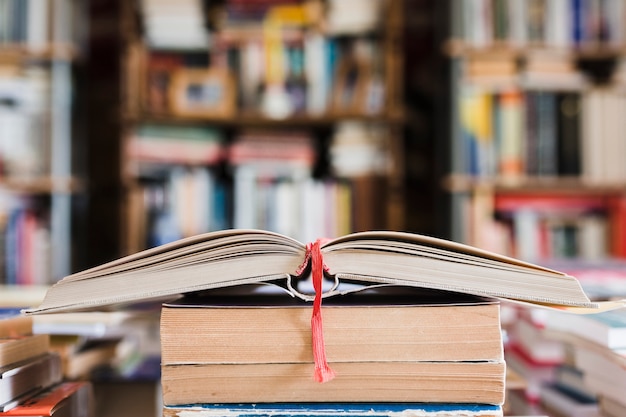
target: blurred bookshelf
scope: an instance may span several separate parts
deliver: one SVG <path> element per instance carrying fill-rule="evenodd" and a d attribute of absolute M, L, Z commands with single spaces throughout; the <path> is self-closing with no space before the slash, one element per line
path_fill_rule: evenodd
<path fill-rule="evenodd" d="M 441 47 L 449 62 L 450 108 L 448 112 L 450 152 L 446 156 L 448 169 L 442 185 L 447 194 L 450 223 L 446 233 L 453 239 L 536 262 L 589 261 L 590 265 L 606 259 L 624 258 L 624 205 L 626 177 L 620 157 L 626 144 L 620 133 L 624 123 L 623 111 L 626 100 L 623 68 L 625 45 L 623 2 L 610 0 L 581 2 L 535 0 L 527 2 L 464 0 L 451 0 L 448 16 L 449 32 Z"/>
<path fill-rule="evenodd" d="M 522 2 L 502 0 L 449 0 L 444 19 L 449 27 L 439 46 L 448 63 L 448 104 L 444 111 L 446 145 L 440 152 L 447 168 L 441 178 L 448 221 L 442 234 L 452 239 L 560 270 L 575 276 L 592 300 L 620 299 L 624 296 L 626 171 L 621 160 L 626 144 L 623 137 L 626 96 L 624 69 L 626 2 L 609 0 L 588 1 L 532 0 Z M 613 415 L 601 399 L 605 395 L 589 375 L 595 373 L 581 366 L 581 354 L 590 347 L 554 331 L 548 312 L 503 304 L 505 343 L 506 368 L 518 374 L 523 383 L 519 388 L 507 387 L 506 415 L 581 415 L 585 413 Z M 616 351 L 606 352 L 607 357 L 621 357 Z"/>
<path fill-rule="evenodd" d="M 188 1 L 177 5 L 175 14 L 169 2 L 132 2 L 125 7 L 123 28 L 124 52 L 121 163 L 124 202 L 123 251 L 128 253 L 192 234 L 228 227 L 271 229 L 307 242 L 323 235 L 331 237 L 362 229 L 405 229 L 403 136 L 406 119 L 403 85 L 403 4 L 402 0 L 356 2 L 348 1 L 285 1 L 254 2 L 231 0 L 215 2 Z"/>
<path fill-rule="evenodd" d="M 80 18 L 84 10 L 81 4 L 68 0 L 6 0 L 1 3 L 0 24 L 0 249 L 1 254 L 0 280 L 3 284 L 43 286 L 53 283 L 74 270 L 74 246 L 78 241 L 73 229 L 73 200 L 82 188 L 82 181 L 75 168 L 77 123 L 75 108 L 75 84 L 76 70 L 82 59 L 81 47 L 84 27 Z"/>

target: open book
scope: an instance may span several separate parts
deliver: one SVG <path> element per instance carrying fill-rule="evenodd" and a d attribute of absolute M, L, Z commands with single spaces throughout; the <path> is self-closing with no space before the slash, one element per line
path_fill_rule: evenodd
<path fill-rule="evenodd" d="M 266 231 L 230 229 L 198 235 L 144 251 L 65 277 L 49 289 L 40 306 L 24 311 L 29 314 L 78 310 L 91 310 L 164 298 L 169 296 L 249 283 L 276 284 L 293 296 L 314 301 L 315 294 L 305 289 L 308 275 L 323 274 L 323 287 L 315 287 L 320 297 L 328 297 L 378 285 L 400 285 L 445 290 L 544 305 L 584 308 L 598 308 L 588 298 L 575 278 L 563 273 L 454 242 L 410 233 L 382 231 L 361 232 L 326 241 L 307 245 L 286 236 Z"/>

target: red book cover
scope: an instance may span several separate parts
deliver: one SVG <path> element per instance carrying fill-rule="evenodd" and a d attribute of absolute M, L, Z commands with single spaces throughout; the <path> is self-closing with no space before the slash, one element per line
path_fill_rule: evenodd
<path fill-rule="evenodd" d="M 621 258 L 626 258 L 626 197 L 618 196 L 611 200 L 611 249 L 613 256 Z"/>
<path fill-rule="evenodd" d="M 568 195 L 549 193 L 501 193 L 495 196 L 495 209 L 499 211 L 514 211 L 518 210 L 522 207 L 531 208 L 544 211 L 564 211 L 568 210 L 575 211 L 601 210 L 607 208 L 607 202 L 605 197 L 601 195 L 584 195 L 572 194 Z M 626 203 L 622 204 L 626 207 Z"/>

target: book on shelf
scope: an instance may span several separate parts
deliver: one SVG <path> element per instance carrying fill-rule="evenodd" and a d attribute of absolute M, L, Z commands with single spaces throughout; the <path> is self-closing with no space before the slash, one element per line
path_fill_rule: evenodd
<path fill-rule="evenodd" d="M 161 337 L 163 398 L 166 405 L 197 403 L 313 402 L 394 401 L 502 404 L 503 400 L 505 369 L 503 359 L 498 303 L 490 299 L 438 291 L 392 287 L 364 290 L 357 293 L 327 300 L 324 309 L 324 343 L 328 364 L 339 376 L 328 384 L 318 384 L 310 375 L 314 356 L 310 306 L 305 301 L 287 296 L 281 291 L 270 291 L 266 285 L 253 287 L 209 291 L 203 296 L 164 304 L 161 315 Z"/>
<path fill-rule="evenodd" d="M 222 144 L 224 140 L 221 133 L 217 130 L 200 126 L 178 126 L 162 124 L 144 124 L 137 127 L 134 131 L 128 145 L 128 155 L 131 159 L 143 162 L 192 165 L 213 165 L 219 162 L 223 157 L 224 152 Z"/>
<path fill-rule="evenodd" d="M 317 157 L 313 139 L 309 132 L 290 130 L 273 132 L 266 130 L 246 130 L 236 137 L 229 149 L 229 161 L 233 166 L 233 205 L 232 224 L 238 228 L 255 228 L 272 230 L 292 236 L 302 237 L 299 231 L 307 228 L 301 224 L 306 224 L 308 200 L 313 201 L 318 182 L 311 177 Z M 315 224 L 314 217 L 308 217 L 308 221 Z M 324 196 L 317 204 L 323 207 Z M 325 214 L 323 210 L 318 210 L 320 216 Z"/>
<path fill-rule="evenodd" d="M 564 271 L 577 277 L 585 292 L 591 299 L 598 300 L 606 300 L 610 299 L 623 298 L 626 293 L 626 263 L 623 259 L 613 258 L 615 259 L 597 260 L 592 261 L 580 260 L 555 261 L 550 263 L 551 267 Z"/>
<path fill-rule="evenodd" d="M 48 223 L 44 218 L 47 208 L 36 198 L 13 198 L 9 197 L 3 208 L 5 218 L 0 228 L 2 233 L 0 245 L 5 251 L 1 272 L 4 284 L 13 285 L 44 285 L 50 282 L 51 275 L 50 266 L 52 262 L 51 253 L 52 249 L 50 231 Z"/>
<path fill-rule="evenodd" d="M 2 135 L 0 139 L 0 150 L 2 151 L 3 173 L 8 176 L 19 178 L 33 178 L 50 174 L 51 146 L 50 136 L 52 125 L 51 117 L 46 100 L 50 99 L 51 71 L 45 67 L 39 68 L 31 65 L 23 68 L 17 67 L 0 73 L 0 123 L 2 127 Z"/>
<path fill-rule="evenodd" d="M 328 32 L 334 35 L 344 35 L 349 34 L 373 32 L 380 28 L 382 22 L 385 15 L 385 7 L 389 6 L 386 2 L 379 0 L 368 0 L 363 2 L 359 2 L 354 0 L 345 1 L 341 0 L 333 0 L 328 2 L 328 9 L 326 19 L 327 28 Z"/>
<path fill-rule="evenodd" d="M 79 25 L 72 25 L 64 19 L 54 19 L 56 11 L 49 0 L 7 0 L 2 2 L 0 18 L 0 46 L 5 47 L 10 54 L 12 50 L 29 53 L 37 58 L 46 56 L 53 48 L 62 53 L 70 53 L 65 49 L 73 37 L 77 35 Z M 80 8 L 70 2 L 63 2 L 64 16 L 75 16 Z"/>
<path fill-rule="evenodd" d="M 517 80 L 524 85 L 537 90 L 543 90 L 568 94 L 567 92 L 576 92 L 589 87 L 591 82 L 584 72 L 577 68 L 575 60 L 567 49 L 560 49 L 548 48 L 546 49 L 530 49 L 525 52 L 525 65 L 519 71 Z"/>
<path fill-rule="evenodd" d="M 312 167 L 317 159 L 314 140 L 310 132 L 298 130 L 255 130 L 245 130 L 236 136 L 228 150 L 228 160 L 234 166 L 249 163 L 261 163 L 265 162 L 278 163 L 308 167 Z"/>
<path fill-rule="evenodd" d="M 461 141 L 459 145 L 464 157 L 455 169 L 460 172 L 482 178 L 501 178 L 509 180 L 517 180 L 527 178 L 553 178 L 558 175 L 565 176 L 579 176 L 585 180 L 596 181 L 617 180 L 621 174 L 616 167 L 610 168 L 611 174 L 603 174 L 604 170 L 609 171 L 598 162 L 603 155 L 611 160 L 612 155 L 604 155 L 609 147 L 615 140 L 604 126 L 615 125 L 613 112 L 602 111 L 600 100 L 594 97 L 600 95 L 593 90 L 564 92 L 545 90 L 521 90 L 519 86 L 510 86 L 502 89 L 471 85 L 469 82 L 461 87 L 458 103 L 460 114 Z M 598 146 L 599 141 L 607 145 Z"/>
<path fill-rule="evenodd" d="M 0 412 L 0 416 L 41 417 L 63 416 L 72 417 L 87 417 L 92 416 L 95 406 L 91 384 L 86 381 L 64 381 L 40 392 L 7 411 Z"/>
<path fill-rule="evenodd" d="M 148 43 L 153 49 L 174 50 L 182 50 L 207 49 L 210 40 L 210 36 L 205 24 L 202 1 L 196 0 L 186 0 L 179 2 L 175 5 L 156 0 L 147 0 L 141 2 L 140 12 L 145 23 L 146 37 Z"/>
<path fill-rule="evenodd" d="M 224 228 L 229 221 L 228 208 L 230 204 L 230 191 L 216 167 L 150 164 L 139 164 L 136 184 L 132 187 L 128 205 L 129 219 L 128 223 L 130 231 L 128 239 L 129 251 L 133 252 L 173 241 L 182 237 Z"/>
<path fill-rule="evenodd" d="M 557 156 L 556 105 L 556 95 L 551 93 L 527 91 L 525 103 L 526 105 L 525 111 L 527 123 L 526 136 L 526 171 L 528 175 L 545 176 L 555 176 L 558 164 Z"/>
<path fill-rule="evenodd" d="M 622 116 L 626 103 L 626 96 L 622 92 L 605 87 L 596 87 L 588 91 L 583 95 L 580 103 L 582 115 L 580 128 L 582 135 L 582 145 L 580 158 L 582 159 L 582 175 L 587 181 L 600 183 L 623 182 L 626 178 L 626 170 L 617 156 L 625 151 L 625 146 L 618 133 L 624 122 Z"/>
<path fill-rule="evenodd" d="M 493 248 L 504 254 L 508 254 L 527 261 L 556 263 L 560 260 L 580 260 L 591 263 L 609 262 L 611 258 L 619 256 L 620 245 L 617 240 L 621 218 L 618 202 L 614 197 L 593 193 L 559 193 L 524 190 L 499 190 L 488 186 L 477 187 L 468 203 L 470 209 L 469 226 L 474 233 L 471 237 L 473 245 L 485 248 Z M 489 227 L 492 231 L 488 238 L 482 236 L 481 231 Z"/>
<path fill-rule="evenodd" d="M 495 125 L 493 120 L 494 110 L 494 96 L 473 88 L 467 88 L 463 90 L 461 99 L 459 103 L 461 117 L 460 118 L 463 146 L 466 151 L 462 169 L 467 173 L 473 175 L 493 175 L 496 164 L 497 158 L 494 145 L 494 134 L 493 129 Z M 508 162 L 513 143 L 503 141 L 501 146 L 504 162 L 513 166 L 513 162 Z M 503 102 L 503 110 L 507 104 L 512 104 L 512 100 L 507 100 Z M 502 127 L 506 126 L 504 120 L 511 119 L 503 119 Z M 511 140 L 515 137 L 510 135 Z"/>
<path fill-rule="evenodd" d="M 336 236 L 347 233 L 358 224 L 357 209 L 355 200 L 362 196 L 366 197 L 365 191 L 372 189 L 363 184 L 359 187 L 352 183 L 340 180 L 319 180 L 313 178 L 301 169 L 286 169 L 282 166 L 281 172 L 259 166 L 246 164 L 236 167 L 234 171 L 234 194 L 233 225 L 238 228 L 253 228 L 269 230 L 291 236 L 304 241 L 314 239 L 321 230 L 325 236 Z"/>
<path fill-rule="evenodd" d="M 389 417 L 397 415 L 409 415 L 417 417 L 467 417 L 471 416 L 482 417 L 502 417 L 502 409 L 499 405 L 479 404 L 452 404 L 404 403 L 366 403 L 334 403 L 322 404 L 318 403 L 230 404 L 207 404 L 168 406 L 163 406 L 163 416 L 168 417 L 173 417 L 181 415 L 212 417 L 222 416 L 226 414 L 234 416 L 257 416 L 262 417 L 270 415 L 307 416 L 327 416 L 364 417 L 368 416 L 377 417 Z"/>
<path fill-rule="evenodd" d="M 305 244 L 287 236 L 262 230 L 228 229 L 194 236 L 124 257 L 90 269 L 67 276 L 51 287 L 40 305 L 24 311 L 29 314 L 103 308 L 116 304 L 131 303 L 175 296 L 179 294 L 249 283 L 279 283 L 290 294 L 310 301 L 323 292 L 325 297 L 356 291 L 370 285 L 392 284 L 445 290 L 550 306 L 581 312 L 597 311 L 623 305 L 619 303 L 592 303 L 575 278 L 564 273 L 448 240 L 411 233 L 387 231 L 358 232 L 327 241 L 320 240 Z M 300 292 L 297 288 L 298 277 L 306 276 L 311 268 L 313 281 L 320 287 L 316 294 Z M 332 288 L 322 289 L 325 274 L 328 278 Z M 344 289 L 341 284 L 364 284 Z"/>
<path fill-rule="evenodd" d="M 594 1 L 534 0 L 522 2 L 498 0 L 494 1 L 470 0 L 454 3 L 456 17 L 453 33 L 470 46 L 476 48 L 487 48 L 504 44 L 514 47 L 523 47 L 544 46 L 556 48 L 575 47 L 609 47 L 620 45 L 624 39 L 623 22 L 624 4 L 618 0 Z"/>

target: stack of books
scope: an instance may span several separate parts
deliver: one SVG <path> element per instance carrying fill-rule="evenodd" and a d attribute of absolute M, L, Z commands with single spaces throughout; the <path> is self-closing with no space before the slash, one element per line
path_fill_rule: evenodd
<path fill-rule="evenodd" d="M 21 315 L 19 309 L 12 308 L 0 310 L 0 416 L 36 416 L 66 415 L 70 417 L 90 415 L 91 401 L 91 390 L 89 382 L 64 382 L 60 356 L 50 350 L 50 335 L 33 333 L 33 318 Z"/>
<path fill-rule="evenodd" d="M 33 329 L 36 333 L 50 335 L 50 349 L 61 356 L 64 378 L 70 380 L 85 379 L 93 381 L 96 376 L 104 374 L 116 374 L 122 377 L 132 377 L 143 364 L 160 355 L 158 335 L 159 317 L 159 309 L 146 309 L 146 311 L 71 312 L 51 315 L 41 315 L 34 317 Z"/>
<path fill-rule="evenodd" d="M 18 310 L 4 310 L 0 319 L 0 411 L 6 411 L 14 407 L 34 392 L 51 386 L 61 381 L 62 377 L 60 358 L 49 351 L 50 341 L 48 335 L 35 335 L 32 331 L 32 318 L 21 316 Z"/>
<path fill-rule="evenodd" d="M 161 318 L 162 389 L 165 415 L 270 415 L 389 415 L 404 411 L 429 416 L 501 416 L 505 390 L 505 373 L 499 303 L 503 299 L 584 313 L 623 306 L 618 303 L 591 303 L 573 276 L 445 240 L 399 232 L 360 232 L 324 242 L 320 240 L 306 245 L 284 235 L 258 230 L 226 230 L 197 236 L 154 248 L 66 277 L 50 289 L 40 306 L 26 311 L 30 314 L 106 308 L 121 304 L 158 300 L 162 302 Z"/>
<path fill-rule="evenodd" d="M 323 309 L 324 325 L 323 332 L 327 362 L 336 375 L 331 381 L 320 383 L 313 378 L 315 368 L 311 327 L 311 304 L 284 294 L 270 294 L 261 286 L 242 296 L 242 290 L 216 291 L 202 297 L 187 297 L 177 302 L 164 304 L 161 315 L 162 385 L 165 414 L 175 415 L 184 409 L 205 412 L 205 404 L 239 404 L 240 409 L 250 408 L 240 404 L 273 404 L 278 409 L 304 403 L 339 409 L 358 402 L 376 408 L 372 403 L 383 403 L 406 409 L 424 409 L 426 402 L 431 413 L 439 405 L 448 413 L 453 406 L 465 411 L 479 409 L 488 415 L 497 415 L 504 399 L 505 371 L 497 302 L 478 297 L 435 291 L 394 287 L 368 290 L 327 301 Z"/>
<path fill-rule="evenodd" d="M 626 387 L 626 310 L 620 309 L 587 316 L 572 316 L 550 311 L 545 318 L 546 334 L 552 339 L 562 343 L 570 354 L 567 369 L 561 369 L 557 379 L 551 388 L 573 394 L 567 403 L 569 415 L 574 415 L 573 411 L 581 412 L 587 409 L 596 409 L 602 416 L 615 417 L 623 415 L 626 411 L 626 401 L 623 394 Z"/>

